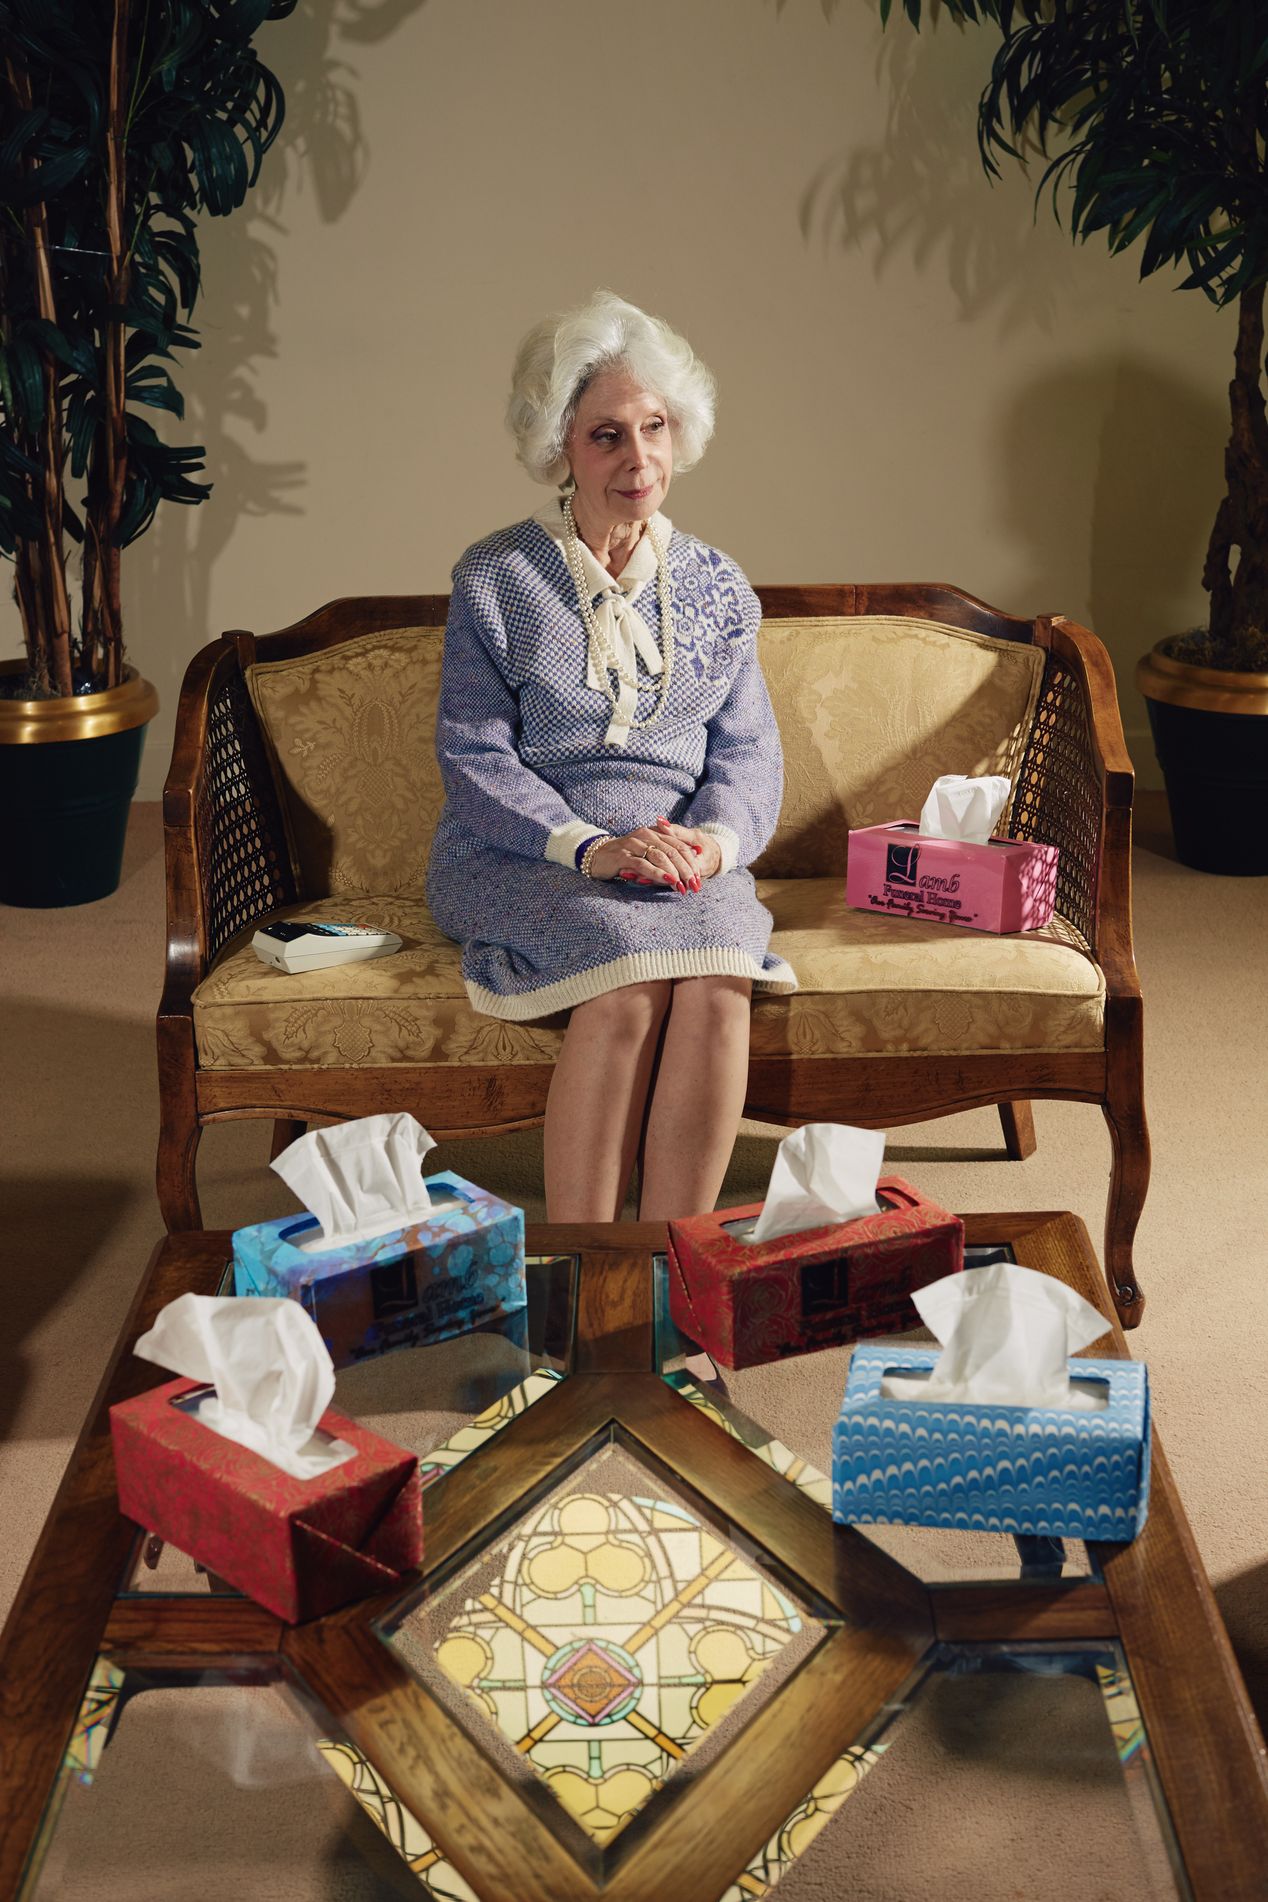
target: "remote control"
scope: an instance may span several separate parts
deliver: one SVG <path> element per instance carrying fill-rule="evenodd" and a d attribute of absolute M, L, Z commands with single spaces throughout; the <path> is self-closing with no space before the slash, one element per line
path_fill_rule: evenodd
<path fill-rule="evenodd" d="M 391 955 L 401 949 L 402 939 L 391 931 L 323 921 L 285 920 L 260 928 L 254 935 L 251 945 L 261 960 L 289 974 L 293 974 L 340 964 Z"/>

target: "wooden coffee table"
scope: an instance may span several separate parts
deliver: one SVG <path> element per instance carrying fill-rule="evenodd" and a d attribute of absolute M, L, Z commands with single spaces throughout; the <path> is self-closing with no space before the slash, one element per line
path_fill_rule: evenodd
<path fill-rule="evenodd" d="M 230 1249 L 227 1232 L 169 1236 L 156 1248 L 0 1641 L 0 1897 L 98 1895 L 92 1857 L 121 1832 L 142 1871 L 147 1818 L 199 1896 L 234 1885 L 251 1828 L 265 1832 L 251 1856 L 289 1856 L 290 1894 L 302 1895 L 306 1853 L 355 1863 L 374 1894 L 530 1902 L 744 1898 L 794 1880 L 797 1856 L 828 1817 L 847 1856 L 854 1816 L 886 1819 L 886 1750 L 896 1763 L 924 1700 L 1013 1671 L 1040 1714 L 1054 1684 L 1105 1698 L 1106 1776 L 1128 1783 L 1143 1875 L 1133 1893 L 1260 1899 L 1268 1866 L 1268 1783 L 1263 1745 L 1156 1433 L 1149 1523 L 1133 1544 L 1048 1551 L 982 1535 L 835 1527 L 805 1443 L 821 1449 L 841 1390 L 847 1349 L 711 1381 L 667 1321 L 659 1226 L 571 1227 L 531 1227 L 530 1312 L 520 1321 L 443 1346 L 402 1352 L 341 1374 L 336 1404 L 420 1451 L 425 1477 L 425 1568 L 416 1585 L 292 1629 L 144 1537 L 116 1509 L 107 1406 L 164 1378 L 129 1350 L 163 1305 L 181 1293 L 220 1291 Z M 1106 1313 L 1105 1287 L 1083 1224 L 1067 1213 L 967 1216 L 967 1240 L 1063 1279 Z M 1015 1866 L 978 1872 L 982 1902 L 1019 1893 Z M 1040 1818 L 1075 1799 L 1035 1777 Z M 235 1767 L 219 1784 L 207 1764 L 229 1737 Z M 266 1730 L 273 1771 L 242 1768 Z M 1128 1351 L 1109 1315 L 1098 1355 Z M 994 1704 L 988 1695 L 976 1737 L 989 1753 Z M 184 1782 L 177 1762 L 188 1743 L 203 1767 Z M 208 1848 L 203 1811 L 218 1811 L 222 1834 Z M 872 1893 L 852 1862 L 853 1893 Z"/>

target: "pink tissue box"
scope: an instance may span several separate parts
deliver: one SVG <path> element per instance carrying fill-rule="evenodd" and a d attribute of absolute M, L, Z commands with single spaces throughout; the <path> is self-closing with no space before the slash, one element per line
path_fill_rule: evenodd
<path fill-rule="evenodd" d="M 958 924 L 999 934 L 1038 929 L 1050 922 L 1055 904 L 1058 849 L 1051 845 L 1000 838 L 977 844 L 920 835 L 916 822 L 896 822 L 849 831 L 845 898 L 851 907 L 924 920 Z"/>

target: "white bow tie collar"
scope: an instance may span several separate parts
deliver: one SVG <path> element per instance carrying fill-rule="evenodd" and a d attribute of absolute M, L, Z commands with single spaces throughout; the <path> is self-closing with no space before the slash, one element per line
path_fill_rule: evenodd
<path fill-rule="evenodd" d="M 578 538 L 578 545 L 599 635 L 620 666 L 608 661 L 614 677 L 615 703 L 604 739 L 607 746 L 625 748 L 636 712 L 638 688 L 630 683 L 636 680 L 639 660 L 650 679 L 660 678 L 664 668 L 663 656 L 655 637 L 634 604 L 645 587 L 657 577 L 657 560 L 650 534 L 643 532 L 619 578 L 604 569 L 588 546 Z M 565 534 L 559 502 L 553 501 L 535 517 L 564 552 Z M 588 644 L 586 685 L 593 690 L 603 691 L 604 657 L 592 637 Z M 672 523 L 658 511 L 652 518 L 663 548 L 668 549 L 672 533 Z"/>

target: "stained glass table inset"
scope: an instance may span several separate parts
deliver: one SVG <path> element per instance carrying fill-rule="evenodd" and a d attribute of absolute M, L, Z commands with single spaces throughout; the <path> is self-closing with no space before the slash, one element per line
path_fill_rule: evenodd
<path fill-rule="evenodd" d="M 564 1811 L 596 1842 L 606 1843 L 671 1783 L 683 1760 L 742 1718 L 748 1705 L 793 1670 L 836 1616 L 829 1606 L 808 1607 L 756 1556 L 635 1455 L 609 1441 L 446 1584 L 387 1622 L 389 1638 L 423 1683 L 468 1718 L 497 1730 L 498 1761 L 509 1775 L 534 1771 Z"/>
<path fill-rule="evenodd" d="M 107 1403 L 161 1376 L 125 1358 L 81 1443 L 0 1652 L 0 1891 L 46 1902 L 192 1902 L 229 1887 L 276 1897 L 434 1898 L 436 1902 L 747 1902 L 778 1887 L 781 1902 L 837 1891 L 845 1869 L 855 1902 L 1066 1895 L 1257 1897 L 1268 1855 L 1268 1784 L 1242 1688 L 1158 1448 L 1150 1523 L 1132 1547 L 1081 1547 L 831 1524 L 825 1471 L 849 1350 L 731 1375 L 710 1366 L 669 1327 L 655 1230 L 541 1231 L 528 1313 L 520 1324 L 350 1370 L 336 1402 L 419 1453 L 425 1472 L 426 1561 L 416 1586 L 289 1630 L 170 1551 L 155 1552 L 117 1516 L 109 1481 Z M 969 1218 L 971 1241 L 1002 1246 L 1096 1298 L 1102 1285 L 1081 1227 L 1070 1217 Z M 133 1335 L 176 1293 L 217 1289 L 228 1238 L 187 1235 L 162 1245 L 133 1319 Z"/>

